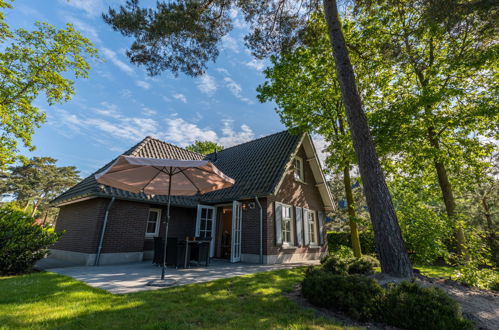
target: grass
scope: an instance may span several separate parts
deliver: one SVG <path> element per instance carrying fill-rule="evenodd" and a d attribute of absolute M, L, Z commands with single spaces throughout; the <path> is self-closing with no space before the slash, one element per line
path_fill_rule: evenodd
<path fill-rule="evenodd" d="M 21 328 L 44 329 L 49 328 L 108 328 L 187 329 L 191 328 L 244 329 L 254 328 L 291 329 L 344 329 L 332 320 L 317 317 L 312 310 L 302 308 L 283 294 L 290 291 L 303 279 L 304 269 L 292 269 L 267 272 L 198 284 L 122 295 L 114 295 L 103 290 L 94 288 L 68 277 L 46 272 L 10 277 L 0 278 L 0 329 Z"/>
<path fill-rule="evenodd" d="M 438 266 L 418 265 L 414 265 L 414 268 L 419 270 L 420 271 L 422 275 L 429 277 L 450 279 L 456 272 L 456 268 L 451 266 Z"/>

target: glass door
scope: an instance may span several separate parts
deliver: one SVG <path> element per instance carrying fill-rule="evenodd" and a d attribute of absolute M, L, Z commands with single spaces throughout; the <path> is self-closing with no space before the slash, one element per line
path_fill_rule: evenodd
<path fill-rule="evenodd" d="M 233 201 L 232 220 L 232 228 L 231 251 L 231 255 L 230 262 L 239 262 L 241 259 L 241 237 L 242 215 L 242 202 Z"/>

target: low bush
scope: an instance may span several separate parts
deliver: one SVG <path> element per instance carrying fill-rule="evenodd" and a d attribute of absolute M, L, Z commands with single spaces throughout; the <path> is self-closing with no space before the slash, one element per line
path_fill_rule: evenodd
<path fill-rule="evenodd" d="M 322 307 L 329 308 L 333 307 L 348 314 L 355 319 L 364 320 L 373 318 L 378 312 L 379 303 L 382 298 L 383 292 L 383 288 L 373 279 L 358 275 L 343 275 L 335 274 L 322 270 L 310 270 L 306 275 L 302 285 L 302 294 L 313 304 Z"/>
<path fill-rule="evenodd" d="M 353 259 L 349 262 L 348 266 L 348 270 L 347 270 L 349 274 L 354 274 L 369 275 L 374 274 L 375 270 L 373 269 L 376 267 L 380 267 L 380 263 L 379 262 L 376 258 L 369 256 L 361 256 L 363 257 Z"/>
<path fill-rule="evenodd" d="M 329 256 L 322 260 L 321 261 L 323 270 L 333 274 L 341 274 L 345 275 L 348 274 L 348 263 L 349 259 L 343 258 L 341 256 L 333 255 L 329 255 Z"/>
<path fill-rule="evenodd" d="M 452 278 L 452 279 L 461 284 L 465 285 L 478 287 L 482 289 L 486 289 L 490 290 L 499 291 L 499 272 L 495 269 L 489 269 L 485 268 L 481 269 L 473 265 L 467 264 L 459 268 L 457 272 Z"/>
<path fill-rule="evenodd" d="M 0 209 L 0 274 L 9 275 L 23 273 L 30 271 L 36 262 L 44 256 L 48 251 L 48 247 L 57 241 L 60 236 L 60 234 L 54 232 L 52 228 L 43 227 L 35 223 L 33 218 L 25 213 L 10 206 Z"/>
<path fill-rule="evenodd" d="M 378 320 L 391 325 L 407 329 L 429 329 L 442 330 L 447 329 L 451 330 L 468 329 L 473 329 L 473 324 L 468 320 L 463 319 L 458 303 L 451 298 L 441 289 L 434 287 L 423 287 L 415 283 L 403 282 L 399 284 L 393 284 L 388 287 L 381 304 L 382 308 L 377 316 Z"/>

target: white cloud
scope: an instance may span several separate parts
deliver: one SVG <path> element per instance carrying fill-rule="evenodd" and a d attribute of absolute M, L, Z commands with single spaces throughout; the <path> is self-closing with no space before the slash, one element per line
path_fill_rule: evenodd
<path fill-rule="evenodd" d="M 240 51 L 237 41 L 237 40 L 228 35 L 226 35 L 222 37 L 222 46 L 224 49 L 228 49 L 236 53 L 239 53 Z"/>
<path fill-rule="evenodd" d="M 148 89 L 151 87 L 151 84 L 145 81 L 141 80 L 136 80 L 135 82 L 137 86 L 141 87 L 142 88 L 147 90 Z"/>
<path fill-rule="evenodd" d="M 122 114 L 118 111 L 118 107 L 114 104 L 105 101 L 100 103 L 101 107 L 97 108 L 93 108 L 94 112 L 103 116 L 114 118 L 122 118 Z"/>
<path fill-rule="evenodd" d="M 172 101 L 169 97 L 165 96 L 162 96 L 162 99 L 166 102 L 171 102 Z"/>
<path fill-rule="evenodd" d="M 143 106 L 142 109 L 142 113 L 147 116 L 153 116 L 157 114 L 157 112 L 155 110 L 145 106 Z"/>
<path fill-rule="evenodd" d="M 209 74 L 205 73 L 196 81 L 197 85 L 197 88 L 203 93 L 209 96 L 212 96 L 217 89 L 217 85 L 215 79 L 211 76 Z"/>
<path fill-rule="evenodd" d="M 246 63 L 245 64 L 245 65 L 258 71 L 262 71 L 264 69 L 265 65 L 264 61 L 253 58 L 252 60 Z"/>
<path fill-rule="evenodd" d="M 226 76 L 230 76 L 230 74 L 228 70 L 224 68 L 216 68 L 216 72 L 217 71 L 225 75 Z"/>
<path fill-rule="evenodd" d="M 122 61 L 118 58 L 117 53 L 110 49 L 106 48 L 102 48 L 101 50 L 105 57 L 121 70 L 128 74 L 133 75 L 134 73 L 134 69 L 129 65 Z"/>
<path fill-rule="evenodd" d="M 89 38 L 93 41 L 97 43 L 101 42 L 99 35 L 96 29 L 92 26 L 78 19 L 71 16 L 66 16 L 66 20 L 73 24 L 77 29 L 81 31 L 84 36 Z"/>
<path fill-rule="evenodd" d="M 323 136 L 318 134 L 312 134 L 312 139 L 316 149 L 318 156 L 319 159 L 323 168 L 325 168 L 326 160 L 328 156 L 326 149 L 328 145 Z"/>
<path fill-rule="evenodd" d="M 63 4 L 77 9 L 82 10 L 86 13 L 87 16 L 100 16 L 106 8 L 103 1 L 101 0 L 59 0 L 59 2 Z"/>
<path fill-rule="evenodd" d="M 180 93 L 179 93 L 172 95 L 174 98 L 184 103 L 187 103 L 187 99 L 184 94 Z"/>
<path fill-rule="evenodd" d="M 242 95 L 242 87 L 230 77 L 225 77 L 224 80 L 226 82 L 226 86 L 233 95 L 237 98 L 246 103 L 251 104 L 254 102 L 247 98 Z"/>
<path fill-rule="evenodd" d="M 188 122 L 181 118 L 174 118 L 172 119 L 167 119 L 166 122 L 168 127 L 164 136 L 166 140 L 177 145 L 184 147 L 192 143 L 196 140 L 208 141 L 212 141 L 222 145 L 228 147 L 248 141 L 254 138 L 254 134 L 250 127 L 244 124 L 240 126 L 240 131 L 235 131 L 233 127 L 233 120 L 224 120 L 223 123 L 222 134 L 217 134 L 213 129 L 207 128 L 201 128 L 195 124 Z"/>

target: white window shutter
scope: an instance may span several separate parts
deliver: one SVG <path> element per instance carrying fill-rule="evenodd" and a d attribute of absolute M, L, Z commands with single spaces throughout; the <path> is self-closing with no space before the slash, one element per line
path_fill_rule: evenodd
<path fill-rule="evenodd" d="M 200 222 L 202 207 L 199 203 L 198 205 L 197 212 L 196 222 L 195 233 L 195 237 L 199 237 L 200 235 Z"/>
<path fill-rule="evenodd" d="M 297 242 L 298 246 L 302 246 L 304 245 L 303 236 L 303 217 L 302 208 L 300 207 L 295 207 L 295 211 L 296 215 L 295 217 L 296 221 L 296 226 Z"/>
<path fill-rule="evenodd" d="M 283 210 L 282 205 L 281 203 L 275 202 L 275 228 L 276 234 L 275 232 L 276 238 L 276 245 L 281 245 L 282 243 L 282 232 L 281 228 L 282 220 L 282 214 Z"/>
<path fill-rule="evenodd" d="M 325 221 L 325 217 L 324 212 L 320 211 L 318 211 L 319 229 L 319 233 L 320 245 L 323 245 L 325 242 L 325 225 L 324 227 Z"/>
<path fill-rule="evenodd" d="M 310 244 L 309 239 L 309 227 L 308 214 L 309 210 L 304 208 L 303 210 L 304 234 L 304 245 L 307 246 Z"/>

